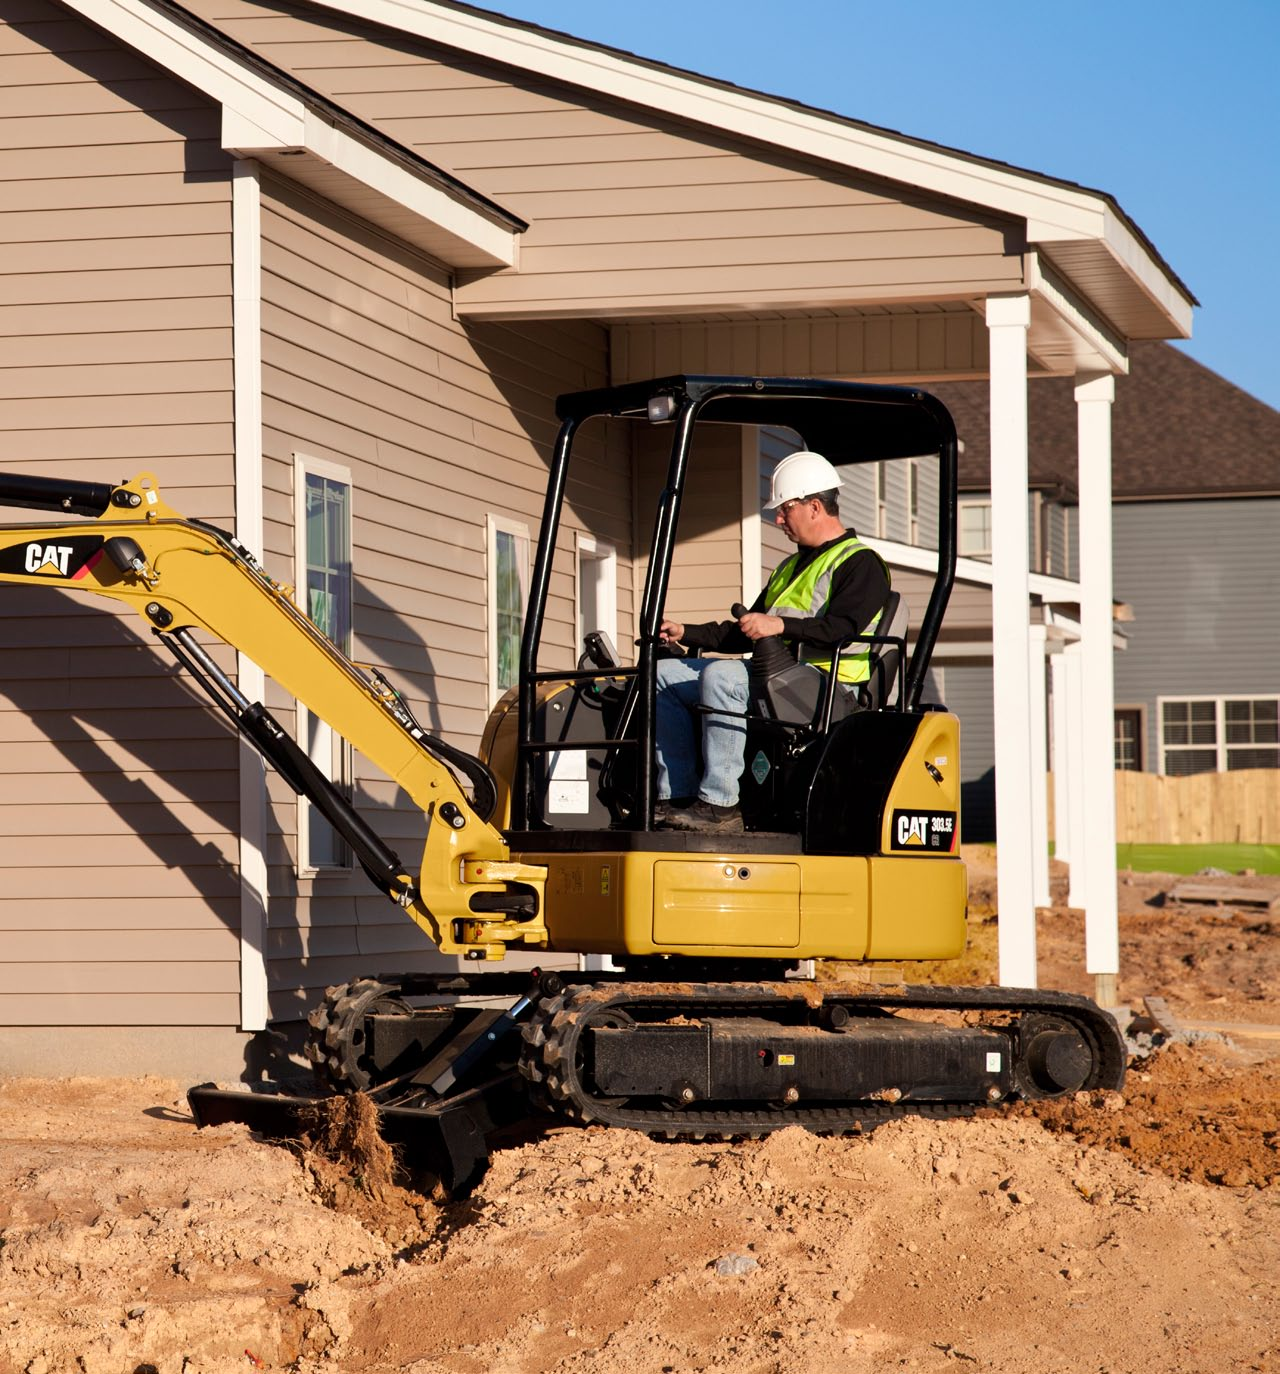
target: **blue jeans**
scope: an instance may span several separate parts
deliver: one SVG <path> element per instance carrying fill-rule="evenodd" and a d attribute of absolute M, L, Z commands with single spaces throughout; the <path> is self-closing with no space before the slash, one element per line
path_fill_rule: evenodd
<path fill-rule="evenodd" d="M 694 659 L 674 658 L 658 660 L 656 678 L 655 724 L 658 798 L 695 797 L 720 806 L 736 805 L 739 798 L 739 782 L 744 766 L 746 723 L 742 716 L 748 705 L 748 669 L 743 659 Z M 739 714 L 727 716 L 697 712 L 698 706 Z"/>

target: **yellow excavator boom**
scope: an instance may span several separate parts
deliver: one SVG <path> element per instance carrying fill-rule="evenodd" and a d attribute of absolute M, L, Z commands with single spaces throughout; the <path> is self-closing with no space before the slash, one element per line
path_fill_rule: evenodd
<path fill-rule="evenodd" d="M 509 946 L 542 949 L 547 939 L 542 914 L 546 869 L 513 861 L 502 834 L 487 821 L 497 794 L 482 765 L 423 731 L 397 692 L 380 675 L 365 672 L 344 655 L 296 605 L 292 589 L 274 580 L 232 536 L 200 521 L 186 519 L 163 501 L 154 475 L 144 473 L 118 486 L 0 475 L 0 502 L 71 511 L 92 519 L 65 523 L 0 526 L 0 581 L 101 595 L 131 606 L 252 741 L 298 790 L 309 796 L 344 835 L 374 882 L 398 903 L 444 953 L 499 960 Z M 214 637 L 243 654 L 386 773 L 422 810 L 429 824 L 421 866 L 416 874 L 406 868 L 261 706 L 245 698 L 193 631 Z M 474 788 L 468 797 L 457 770 L 467 771 Z"/>

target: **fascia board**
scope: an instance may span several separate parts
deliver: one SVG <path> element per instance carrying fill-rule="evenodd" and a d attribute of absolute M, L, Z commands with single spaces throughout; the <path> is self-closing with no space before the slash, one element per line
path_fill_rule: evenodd
<path fill-rule="evenodd" d="M 470 248 L 466 266 L 511 267 L 517 263 L 518 235 L 463 205 L 449 195 L 330 124 L 311 110 L 304 112 L 305 148 L 323 161 L 410 210 Z"/>
<path fill-rule="evenodd" d="M 1194 302 L 1167 274 L 1159 269 L 1133 231 L 1118 217 L 1110 206 L 1104 206 L 1106 223 L 1101 239 L 1107 249 L 1152 301 L 1171 319 L 1183 339 L 1192 336 L 1192 317 Z"/>
<path fill-rule="evenodd" d="M 283 149 L 296 150 L 303 145 L 305 120 L 300 118 L 296 128 L 288 131 L 296 135 L 287 141 L 254 121 L 235 105 L 225 102 L 221 108 L 221 127 L 220 136 L 222 149 L 238 157 L 249 158 L 261 155 L 264 151 L 278 152 Z"/>
<path fill-rule="evenodd" d="M 1050 629 L 1059 632 L 1063 640 L 1069 643 L 1079 642 L 1083 636 L 1082 626 L 1078 617 L 1072 617 L 1049 607 L 1046 611 L 1046 623 Z M 1126 651 L 1129 647 L 1129 640 L 1125 635 L 1113 629 L 1112 644 L 1114 649 Z"/>
<path fill-rule="evenodd" d="M 1031 239 L 1099 238 L 1106 226 L 1105 204 L 1098 196 L 1058 184 L 1033 180 L 1017 173 L 865 129 L 847 125 L 743 91 L 729 90 L 525 29 L 515 30 L 475 14 L 436 8 L 419 0 L 310 0 L 319 7 L 583 88 L 670 116 L 678 117 L 1024 219 Z"/>
<path fill-rule="evenodd" d="M 936 550 L 901 543 L 881 538 L 859 535 L 860 541 L 874 550 L 890 565 L 936 575 L 938 568 L 938 556 Z M 992 566 L 983 560 L 960 557 L 956 559 L 956 580 L 990 586 L 992 582 Z"/>
<path fill-rule="evenodd" d="M 992 638 L 988 636 L 963 640 L 939 640 L 935 643 L 931 656 L 931 664 L 944 664 L 951 660 L 991 659 L 993 650 Z"/>
<path fill-rule="evenodd" d="M 221 141 L 225 151 L 250 159 L 285 150 L 306 152 L 424 220 L 458 244 L 460 264 L 470 267 L 511 267 L 517 263 L 518 241 L 516 234 L 468 208 L 437 187 L 323 119 L 302 100 L 201 42 L 200 38 L 142 0 L 63 0 L 67 7 L 222 105 Z"/>

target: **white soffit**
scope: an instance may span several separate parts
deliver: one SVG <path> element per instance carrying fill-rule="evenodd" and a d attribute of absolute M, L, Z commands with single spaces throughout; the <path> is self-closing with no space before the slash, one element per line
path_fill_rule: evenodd
<path fill-rule="evenodd" d="M 736 89 L 532 30 L 512 21 L 504 23 L 478 14 L 432 4 L 430 0 L 309 0 L 315 6 L 602 94 L 669 116 L 674 116 L 1013 216 L 1025 221 L 1029 243 L 1096 241 L 1161 310 L 1178 336 L 1190 337 L 1192 301 L 1115 209 L 1099 194 L 879 132 Z"/>
<path fill-rule="evenodd" d="M 64 5 L 222 105 L 222 146 L 237 157 L 262 159 L 288 177 L 324 195 L 454 268 L 514 267 L 519 256 L 517 231 L 470 207 L 411 168 L 339 128 L 294 94 L 223 52 L 145 0 L 61 0 Z"/>
<path fill-rule="evenodd" d="M 1028 346 L 1047 372 L 1073 375 L 1083 372 L 1105 372 L 1127 374 L 1129 367 L 1126 341 L 1096 311 L 1091 309 L 1035 251 L 1029 251 L 1024 258 L 1026 283 L 1031 295 L 1031 331 Z"/>

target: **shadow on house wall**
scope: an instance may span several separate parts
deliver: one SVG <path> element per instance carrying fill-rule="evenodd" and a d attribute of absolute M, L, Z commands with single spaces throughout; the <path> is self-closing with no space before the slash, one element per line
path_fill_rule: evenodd
<path fill-rule="evenodd" d="M 5 734 L 31 744 L 44 772 L 77 774 L 119 822 L 104 824 L 93 805 L 84 806 L 84 834 L 54 834 L 30 823 L 31 807 L 20 808 L 24 823 L 10 827 L 12 839 L 29 838 L 34 853 L 56 838 L 62 860 L 54 871 L 29 871 L 22 881 L 12 881 L 23 865 L 9 864 L 9 889 L 63 902 L 92 901 L 106 888 L 126 902 L 164 900 L 165 883 L 150 884 L 148 870 L 182 872 L 191 883 L 181 896 L 199 898 L 221 926 L 240 932 L 239 815 L 239 749 L 236 732 L 167 653 L 143 639 L 129 621 L 109 612 L 93 615 L 93 603 L 52 588 L 4 588 L 0 620 L 1 694 L 30 725 L 15 720 Z M 292 794 L 276 786 L 268 827 L 270 910 L 268 959 L 281 961 L 272 972 L 272 1003 L 277 1016 L 300 1016 L 315 999 L 291 977 L 282 980 L 281 968 L 301 969 L 306 989 L 334 981 L 329 969 L 309 978 L 311 926 L 303 939 L 298 902 L 303 893 L 285 836 L 293 833 Z M 330 894 L 310 896 L 348 915 L 323 914 L 323 930 L 348 950 L 346 977 L 357 975 L 373 961 L 356 956 L 366 896 L 380 914 L 374 923 L 405 923 L 405 947 L 421 939 L 422 953 L 411 955 L 407 966 L 452 968 L 357 870 L 347 878 L 335 878 Z M 414 870 L 420 860 L 426 826 L 422 815 L 400 791 L 389 804 L 360 788 L 354 800 L 361 813 Z M 408 625 L 365 587 L 358 588 L 360 602 L 396 619 L 398 642 L 415 646 L 428 681 L 433 673 L 431 651 Z M 40 793 L 53 806 L 83 800 L 82 788 L 53 786 Z M 118 866 L 137 875 L 111 882 L 112 833 L 118 838 Z M 32 915 L 32 928 L 57 930 L 57 920 Z M 62 756 L 62 767 L 52 764 L 50 749 Z"/>

